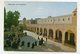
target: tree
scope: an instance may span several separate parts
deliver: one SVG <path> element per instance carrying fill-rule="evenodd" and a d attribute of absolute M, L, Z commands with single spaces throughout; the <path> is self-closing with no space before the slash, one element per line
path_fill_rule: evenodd
<path fill-rule="evenodd" d="M 7 24 L 6 21 L 6 9 L 4 7 L 4 28 L 6 29 Z"/>
<path fill-rule="evenodd" d="M 25 31 L 26 29 L 26 18 L 24 16 L 23 21 L 23 27 Z"/>
<path fill-rule="evenodd" d="M 7 21 L 6 19 L 7 23 L 6 21 L 8 29 L 10 29 L 13 24 L 14 20 L 14 13 L 12 11 L 8 11 L 10 12 L 7 12 Z"/>
<path fill-rule="evenodd" d="M 20 27 L 20 30 L 18 30 L 23 32 L 23 26 L 22 25 L 18 26 Z"/>
<path fill-rule="evenodd" d="M 6 22 L 6 9 L 4 7 L 4 22 Z"/>
<path fill-rule="evenodd" d="M 20 13 L 17 11 L 15 11 L 14 14 L 14 23 L 13 23 L 16 27 L 19 23 L 19 21 L 18 20 L 20 16 Z"/>
<path fill-rule="evenodd" d="M 13 11 L 8 11 L 6 15 L 6 19 L 3 19 L 7 21 L 3 23 L 6 23 L 8 29 L 10 30 L 12 25 L 16 26 L 14 27 L 18 26 L 19 22 L 18 20 L 20 16 L 20 13 L 18 11 L 12 12 Z M 5 10 L 4 9 L 4 11 L 5 11 Z M 5 16 L 5 13 L 4 14 Z M 4 18 L 5 18 L 5 17 L 4 16 Z"/>

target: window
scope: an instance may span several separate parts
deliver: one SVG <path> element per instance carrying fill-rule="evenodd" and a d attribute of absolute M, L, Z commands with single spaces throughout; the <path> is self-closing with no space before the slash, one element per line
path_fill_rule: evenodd
<path fill-rule="evenodd" d="M 77 13 L 74 13 L 74 17 L 76 14 Z"/>
<path fill-rule="evenodd" d="M 63 20 L 64 22 L 64 19 Z"/>

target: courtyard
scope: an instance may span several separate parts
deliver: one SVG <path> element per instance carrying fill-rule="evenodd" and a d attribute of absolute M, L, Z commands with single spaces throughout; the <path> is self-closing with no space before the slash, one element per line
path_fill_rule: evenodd
<path fill-rule="evenodd" d="M 6 48 L 5 50 L 10 51 L 31 51 L 44 52 L 75 52 L 75 49 L 67 46 L 63 46 L 62 44 L 54 42 L 53 41 L 49 39 L 46 41 L 46 38 L 42 36 L 37 35 L 37 34 L 26 30 L 23 32 L 27 32 L 27 36 L 25 36 L 21 37 L 20 46 L 21 44 L 21 42 L 24 41 L 24 46 L 21 47 L 21 49 L 16 49 L 16 50 L 11 48 L 11 47 Z M 33 50 L 31 47 L 33 42 L 34 43 L 36 40 L 38 45 L 39 44 L 38 37 L 39 36 L 40 40 L 42 37 L 44 41 L 44 45 L 39 46 L 41 45 L 34 46 Z M 27 47 L 27 43 L 30 42 L 30 47 Z"/>

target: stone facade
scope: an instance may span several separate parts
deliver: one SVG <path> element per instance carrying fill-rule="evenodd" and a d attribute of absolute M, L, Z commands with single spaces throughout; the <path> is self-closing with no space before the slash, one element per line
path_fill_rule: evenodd
<path fill-rule="evenodd" d="M 62 16 L 52 17 L 50 16 L 47 18 L 37 20 L 37 24 L 26 24 L 27 28 L 27 30 L 37 33 L 37 34 L 52 40 L 56 42 L 58 42 L 62 44 L 62 45 L 66 45 L 73 46 L 76 50 L 76 46 L 77 40 L 76 42 L 77 34 L 77 9 L 75 9 L 70 15 L 66 15 Z"/>
<path fill-rule="evenodd" d="M 72 22 L 72 16 L 70 15 L 65 15 L 63 16 L 51 17 L 50 16 L 47 18 L 41 19 L 37 21 L 37 24 L 71 24 Z"/>

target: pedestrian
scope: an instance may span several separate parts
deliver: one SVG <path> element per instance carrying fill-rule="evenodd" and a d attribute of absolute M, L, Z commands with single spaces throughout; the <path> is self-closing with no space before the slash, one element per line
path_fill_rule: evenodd
<path fill-rule="evenodd" d="M 27 32 L 25 32 L 26 37 L 27 36 Z"/>
<path fill-rule="evenodd" d="M 19 44 L 21 40 L 20 39 L 19 37 L 17 41 Z"/>
<path fill-rule="evenodd" d="M 18 49 L 21 50 L 22 49 L 19 45 Z"/>
<path fill-rule="evenodd" d="M 47 41 L 47 36 L 46 38 L 46 43 Z"/>
<path fill-rule="evenodd" d="M 30 42 L 28 42 L 27 45 L 27 47 L 30 47 Z"/>
<path fill-rule="evenodd" d="M 24 46 L 24 41 L 22 41 L 21 46 Z"/>
<path fill-rule="evenodd" d="M 35 46 L 37 46 L 37 41 L 35 41 Z"/>
<path fill-rule="evenodd" d="M 17 39 L 16 44 L 18 47 L 19 45 L 19 43 Z"/>
<path fill-rule="evenodd" d="M 43 39 L 42 37 L 41 39 L 41 45 L 42 45 L 44 40 Z"/>
<path fill-rule="evenodd" d="M 38 35 L 38 40 L 40 40 L 39 36 Z"/>
<path fill-rule="evenodd" d="M 39 40 L 39 45 L 41 45 L 41 40 Z"/>
<path fill-rule="evenodd" d="M 15 42 L 12 42 L 12 46 L 10 47 L 15 48 Z"/>
<path fill-rule="evenodd" d="M 34 43 L 32 43 L 32 48 L 31 46 L 32 50 L 34 47 Z"/>
<path fill-rule="evenodd" d="M 14 41 L 12 44 L 12 48 L 17 49 L 18 47 L 16 42 Z"/>

